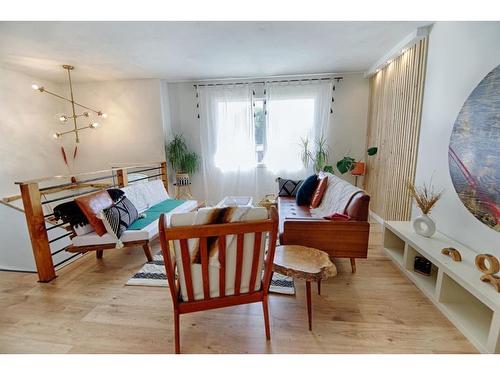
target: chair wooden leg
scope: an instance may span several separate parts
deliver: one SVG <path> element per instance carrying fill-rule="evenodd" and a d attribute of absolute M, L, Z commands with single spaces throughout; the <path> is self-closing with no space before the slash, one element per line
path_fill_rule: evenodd
<path fill-rule="evenodd" d="M 311 291 L 311 285 L 310 281 L 306 281 L 306 292 L 307 306 L 308 318 L 309 330 L 312 330 L 312 310 Z"/>
<path fill-rule="evenodd" d="M 103 257 L 103 250 L 97 250 L 96 253 L 96 258 L 98 259 L 102 259 Z"/>
<path fill-rule="evenodd" d="M 356 273 L 356 267 L 355 258 L 350 258 L 351 268 L 352 269 L 352 273 Z"/>
<path fill-rule="evenodd" d="M 318 295 L 321 295 L 321 280 L 318 280 L 317 283 Z"/>
<path fill-rule="evenodd" d="M 143 245 L 143 249 L 149 263 L 150 262 L 153 260 L 151 253 L 151 249 L 149 243 Z"/>
<path fill-rule="evenodd" d="M 270 329 L 269 314 L 268 301 L 268 297 L 266 294 L 262 302 L 264 319 L 265 326 L 266 340 L 270 340 L 271 339 L 270 334 Z"/>
<path fill-rule="evenodd" d="M 180 316 L 178 312 L 176 311 L 174 311 L 174 330 L 175 350 L 175 354 L 180 354 Z"/>

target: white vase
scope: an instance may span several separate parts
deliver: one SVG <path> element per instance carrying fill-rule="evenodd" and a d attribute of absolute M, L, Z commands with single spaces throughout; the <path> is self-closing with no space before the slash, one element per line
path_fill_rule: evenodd
<path fill-rule="evenodd" d="M 414 218 L 413 225 L 414 231 L 418 234 L 423 236 L 426 237 L 431 237 L 436 231 L 436 225 L 434 221 L 426 214 L 423 214 L 415 219 Z"/>

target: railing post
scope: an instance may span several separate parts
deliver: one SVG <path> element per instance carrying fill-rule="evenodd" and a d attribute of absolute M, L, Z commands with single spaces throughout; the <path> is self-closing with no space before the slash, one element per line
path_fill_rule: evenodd
<path fill-rule="evenodd" d="M 53 263 L 45 222 L 38 183 L 21 183 L 20 187 L 23 204 L 34 257 L 40 282 L 48 282 L 54 279 L 56 275 Z"/>
<path fill-rule="evenodd" d="M 167 169 L 167 162 L 165 161 L 166 162 L 161 162 L 161 172 L 162 176 L 161 177 L 164 185 L 167 192 L 169 191 L 169 187 Z"/>
<path fill-rule="evenodd" d="M 128 185 L 128 174 L 126 169 L 118 169 L 117 172 L 117 176 L 118 186 L 120 187 L 124 187 Z"/>

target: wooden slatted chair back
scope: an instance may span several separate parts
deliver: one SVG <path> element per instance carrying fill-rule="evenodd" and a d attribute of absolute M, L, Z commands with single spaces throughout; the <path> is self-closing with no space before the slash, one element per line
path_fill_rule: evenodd
<path fill-rule="evenodd" d="M 161 215 L 159 222 L 159 235 L 169 287 L 171 293 L 174 309 L 176 333 L 176 354 L 180 351 L 178 334 L 179 314 L 256 302 L 263 302 L 266 327 L 266 338 L 270 338 L 267 310 L 267 297 L 272 276 L 272 269 L 277 238 L 278 222 L 278 216 L 276 208 L 272 207 L 269 212 L 269 219 L 222 224 L 192 225 L 167 228 L 165 215 Z M 201 262 L 201 275 L 203 294 L 202 298 L 195 299 L 195 287 L 193 280 L 191 256 L 189 252 L 189 243 L 190 239 L 198 239 Z M 218 283 L 218 292 L 216 297 L 211 296 L 208 247 L 207 240 L 214 237 L 218 238 L 218 258 L 219 262 Z M 236 248 L 236 259 L 234 273 L 234 292 L 227 296 L 226 273 L 234 271 L 227 269 L 226 261 L 228 246 L 227 236 L 235 236 Z M 253 246 L 249 264 L 244 263 L 244 250 L 245 236 L 254 236 Z M 269 239 L 265 253 L 263 266 L 264 272 L 262 277 L 262 269 L 260 265 L 262 244 L 265 239 L 265 233 L 269 233 Z M 242 292 L 242 278 L 243 270 L 250 268 L 248 291 Z M 169 247 L 169 241 L 179 241 L 180 259 L 176 259 L 175 251 Z M 183 276 L 187 298 L 182 298 L 179 276 Z M 261 281 L 260 288 L 256 289 L 259 280 Z M 177 261 L 183 264 L 178 268 Z M 177 274 L 182 271 L 182 275 Z"/>

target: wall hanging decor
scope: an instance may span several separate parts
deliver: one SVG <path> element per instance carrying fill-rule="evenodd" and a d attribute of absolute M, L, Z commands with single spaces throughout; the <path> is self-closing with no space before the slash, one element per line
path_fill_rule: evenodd
<path fill-rule="evenodd" d="M 99 123 L 95 120 L 91 120 L 92 114 L 103 119 L 107 118 L 107 114 L 100 110 L 96 110 L 82 104 L 75 102 L 71 77 L 71 72 L 75 68 L 70 65 L 62 65 L 62 68 L 67 70 L 69 87 L 70 99 L 51 91 L 42 86 L 35 84 L 31 85 L 33 89 L 42 93 L 46 93 L 68 102 L 71 103 L 71 114 L 69 115 L 63 114 L 59 115 L 59 121 L 63 124 L 70 122 L 73 124 L 73 128 L 65 131 L 57 132 L 52 136 L 57 139 L 67 134 L 75 133 L 75 139 L 77 144 L 80 141 L 79 132 L 85 129 L 95 129 L 99 127 Z M 86 120 L 86 125 L 80 126 L 78 124 L 78 120 L 82 118 Z M 63 157 L 67 165 L 67 158 L 63 147 L 62 149 Z M 76 107 L 81 107 L 84 111 L 81 113 L 77 113 Z M 74 156 L 76 157 L 76 148 L 75 146 Z"/>
<path fill-rule="evenodd" d="M 467 99 L 458 115 L 451 135 L 448 153 L 450 174 L 455 189 L 460 199 L 467 209 L 480 221 L 496 231 L 500 231 L 500 149 L 499 145 L 500 133 L 500 64 L 484 77 Z"/>

